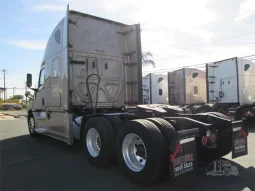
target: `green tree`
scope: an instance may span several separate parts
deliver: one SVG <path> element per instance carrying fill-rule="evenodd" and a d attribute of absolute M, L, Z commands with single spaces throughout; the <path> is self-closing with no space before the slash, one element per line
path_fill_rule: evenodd
<path fill-rule="evenodd" d="M 9 100 L 22 99 L 25 97 L 22 95 L 14 95 L 13 97 L 9 97 Z"/>
<path fill-rule="evenodd" d="M 143 52 L 142 58 L 142 62 L 143 66 L 146 66 L 151 65 L 155 68 L 156 63 L 154 62 L 153 58 L 153 54 L 150 52 L 145 52 L 144 54 Z"/>

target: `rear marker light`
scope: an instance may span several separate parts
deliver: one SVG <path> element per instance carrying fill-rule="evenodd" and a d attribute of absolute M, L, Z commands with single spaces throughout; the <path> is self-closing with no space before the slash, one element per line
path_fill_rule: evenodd
<path fill-rule="evenodd" d="M 206 131 L 206 136 L 209 137 L 211 136 L 211 131 L 209 130 Z"/>
<path fill-rule="evenodd" d="M 250 116 L 254 116 L 254 114 L 252 113 L 250 113 Z"/>
<path fill-rule="evenodd" d="M 202 144 L 205 145 L 206 145 L 207 141 L 207 137 L 205 136 L 203 136 L 202 139 Z"/>
<path fill-rule="evenodd" d="M 226 113 L 227 116 L 231 116 L 230 115 L 229 111 L 228 113 Z"/>
<path fill-rule="evenodd" d="M 216 136 L 217 135 L 213 134 L 211 136 L 211 142 L 215 142 L 216 140 Z"/>

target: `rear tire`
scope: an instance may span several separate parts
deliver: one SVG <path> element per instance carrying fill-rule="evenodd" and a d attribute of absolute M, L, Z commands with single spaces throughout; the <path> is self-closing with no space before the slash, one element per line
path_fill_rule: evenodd
<path fill-rule="evenodd" d="M 171 141 L 173 136 L 174 136 L 175 130 L 173 126 L 167 121 L 161 118 L 147 118 L 147 120 L 148 120 L 155 124 L 158 128 L 162 134 L 164 138 L 166 146 L 168 147 Z"/>
<path fill-rule="evenodd" d="M 208 114 L 211 114 L 222 118 L 226 119 L 230 120 L 229 119 L 225 114 L 217 112 L 208 112 Z"/>
<path fill-rule="evenodd" d="M 114 132 L 112 127 L 108 121 L 103 117 L 95 117 L 90 119 L 89 119 L 84 128 L 82 134 L 82 143 L 83 149 L 88 160 L 92 165 L 99 167 L 105 167 L 109 166 L 115 162 L 115 141 Z"/>
<path fill-rule="evenodd" d="M 147 118 L 147 120 L 151 121 L 153 124 L 157 126 L 164 138 L 166 147 L 165 148 L 165 163 L 166 167 L 164 168 L 165 170 L 165 175 L 169 175 L 169 160 L 171 153 L 169 148 L 167 147 L 170 145 L 171 141 L 174 136 L 176 132 L 173 126 L 167 121 L 161 118 Z"/>
<path fill-rule="evenodd" d="M 117 135 L 121 128 L 122 129 L 124 125 L 124 122 L 117 116 L 105 116 L 105 117 L 111 125 L 114 131 L 114 135 L 116 139 Z"/>
<path fill-rule="evenodd" d="M 164 174 L 165 160 L 165 149 L 166 147 L 164 138 L 159 129 L 151 122 L 147 120 L 142 119 L 136 120 L 129 121 L 125 123 L 125 127 L 118 133 L 116 144 L 117 156 L 118 162 L 122 170 L 127 177 L 132 181 L 138 184 L 147 185 L 153 184 L 159 181 Z M 132 135 L 134 138 L 131 140 Z M 134 142 L 138 140 L 138 143 Z M 137 149 L 133 149 L 134 146 Z M 131 157 L 134 160 L 130 160 Z"/>

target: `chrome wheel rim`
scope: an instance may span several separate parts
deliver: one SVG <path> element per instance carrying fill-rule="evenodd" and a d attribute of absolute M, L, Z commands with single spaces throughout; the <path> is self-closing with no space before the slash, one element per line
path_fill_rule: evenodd
<path fill-rule="evenodd" d="M 33 118 L 31 117 L 29 121 L 29 129 L 31 133 L 34 133 L 35 129 L 35 123 Z"/>
<path fill-rule="evenodd" d="M 99 134 L 96 129 L 92 128 L 90 128 L 87 133 L 86 140 L 87 147 L 88 151 L 89 152 L 91 156 L 96 157 L 99 155 L 101 147 L 101 142 Z"/>
<path fill-rule="evenodd" d="M 147 158 L 147 153 L 146 148 L 142 140 L 138 135 L 131 133 L 124 138 L 122 145 L 122 152 L 124 160 L 129 169 L 130 169 L 135 172 L 139 172 L 140 171 L 145 167 Z"/>

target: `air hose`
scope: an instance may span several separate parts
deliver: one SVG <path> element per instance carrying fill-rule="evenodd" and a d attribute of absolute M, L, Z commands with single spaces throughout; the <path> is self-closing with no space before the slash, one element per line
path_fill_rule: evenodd
<path fill-rule="evenodd" d="M 96 76 L 98 78 L 97 89 L 96 97 L 96 101 L 93 113 L 94 115 L 96 112 L 98 100 L 99 85 L 101 79 L 99 75 L 97 74 L 91 74 L 86 78 L 86 82 L 87 90 L 89 94 L 91 105 L 91 109 L 93 109 L 93 102 L 91 94 L 89 87 L 89 85 L 88 81 L 91 76 Z"/>
<path fill-rule="evenodd" d="M 219 91 L 219 95 L 218 93 L 219 97 L 218 99 L 217 97 L 217 100 L 215 104 L 214 105 L 218 104 L 224 96 L 224 92 L 223 91 Z"/>

